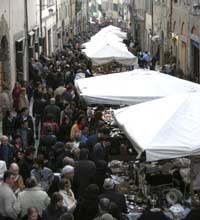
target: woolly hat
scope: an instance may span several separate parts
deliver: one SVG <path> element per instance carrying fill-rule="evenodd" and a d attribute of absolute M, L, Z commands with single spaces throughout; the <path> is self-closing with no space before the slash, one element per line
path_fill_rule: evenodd
<path fill-rule="evenodd" d="M 66 165 L 61 171 L 62 176 L 63 175 L 69 173 L 74 172 L 74 167 L 73 167 L 70 165 Z"/>

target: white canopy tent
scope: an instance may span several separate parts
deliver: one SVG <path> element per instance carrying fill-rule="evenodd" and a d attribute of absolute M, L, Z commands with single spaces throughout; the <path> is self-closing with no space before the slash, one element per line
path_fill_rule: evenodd
<path fill-rule="evenodd" d="M 200 95 L 190 93 L 183 95 L 171 96 L 156 100 L 120 109 L 116 110 L 114 113 L 115 118 L 119 126 L 125 133 L 134 146 L 138 153 L 146 152 L 146 161 L 152 161 L 197 155 L 200 155 Z"/>
<path fill-rule="evenodd" d="M 164 97 L 171 95 L 184 93 L 191 92 L 200 92 L 200 85 L 165 74 L 154 71 L 145 70 L 137 69 L 132 71 L 126 72 L 116 73 L 93 77 L 91 78 L 81 79 L 74 82 L 80 94 L 85 100 L 89 104 L 99 104 L 122 105 L 129 105 L 136 104 Z"/>
<path fill-rule="evenodd" d="M 109 26 L 104 28 L 95 35 L 93 37 L 92 36 L 90 41 L 83 44 L 82 45 L 85 49 L 82 50 L 86 55 L 88 57 L 92 60 L 93 65 L 103 65 L 114 61 L 124 65 L 133 65 L 137 63 L 137 57 L 136 57 L 130 52 L 128 50 L 126 46 L 122 41 L 126 38 L 126 33 L 119 30 L 121 29 L 118 28 L 113 26 Z"/>
<path fill-rule="evenodd" d="M 100 47 L 96 47 L 83 50 L 83 51 L 92 61 L 93 65 L 101 65 L 115 61 L 124 65 L 129 65 L 136 64 L 137 62 L 137 58 L 130 53 L 123 45 L 120 48 L 119 46 L 108 43 L 104 45 L 103 45 Z"/>

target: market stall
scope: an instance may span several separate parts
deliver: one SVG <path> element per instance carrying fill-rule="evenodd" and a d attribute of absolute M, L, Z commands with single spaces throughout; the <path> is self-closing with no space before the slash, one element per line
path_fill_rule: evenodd
<path fill-rule="evenodd" d="M 94 66 L 95 65 L 101 65 L 115 61 L 116 62 L 125 65 L 132 65 L 137 64 L 137 58 L 127 50 L 124 46 L 120 44 L 116 44 L 114 45 L 110 43 L 105 43 L 107 44 L 100 45 L 100 48 L 98 45 L 95 47 L 91 47 L 84 50 L 83 51 L 91 60 Z"/>
<path fill-rule="evenodd" d="M 118 184 L 119 190 L 123 190 L 126 195 L 130 210 L 130 214 L 137 212 L 133 217 L 138 217 L 148 205 L 154 208 L 152 212 L 161 210 L 171 219 L 181 219 L 185 217 L 195 203 L 199 203 L 199 198 L 195 192 L 199 192 L 200 188 L 199 176 L 200 176 L 199 168 L 200 142 L 199 136 L 200 128 L 200 94 L 188 93 L 188 94 L 172 96 L 120 109 L 114 111 L 114 116 L 119 126 L 135 148 L 140 157 L 140 161 L 131 161 L 127 164 L 123 162 L 112 161 L 110 166 L 115 169 L 121 167 L 123 174 L 112 175 L 112 177 Z M 141 160 L 142 153 L 146 156 Z"/>
<path fill-rule="evenodd" d="M 90 41 L 83 44 L 82 45 L 82 51 L 87 57 L 91 59 L 93 66 L 97 66 L 107 64 L 112 62 L 116 62 L 122 65 L 128 66 L 132 66 L 136 64 L 137 64 L 137 57 L 136 57 L 130 52 L 128 50 L 126 46 L 123 42 L 123 40 L 127 37 L 125 32 L 123 32 L 118 28 L 113 26 L 109 26 L 100 30 L 97 34 L 92 37 L 91 37 Z"/>
<path fill-rule="evenodd" d="M 103 75 L 90 78 L 82 79 L 75 81 L 76 88 L 80 94 L 89 105 L 107 104 L 108 105 L 129 105 L 136 104 L 172 95 L 190 92 L 194 92 L 195 93 L 200 92 L 200 85 L 165 74 L 154 71 L 138 69 L 132 71 Z"/>
<path fill-rule="evenodd" d="M 115 118 L 120 128 L 122 129 L 137 151 L 140 156 L 144 151 L 146 155 L 146 161 L 154 161 L 196 155 L 200 155 L 200 140 L 199 136 L 200 130 L 200 94 L 188 93 L 190 94 L 171 96 L 156 100 L 120 109 L 114 111 Z"/>

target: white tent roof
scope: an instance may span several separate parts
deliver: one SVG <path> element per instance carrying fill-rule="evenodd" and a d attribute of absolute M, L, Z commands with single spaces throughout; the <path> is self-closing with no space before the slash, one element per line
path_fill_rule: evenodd
<path fill-rule="evenodd" d="M 102 65 L 108 63 L 112 61 L 115 61 L 122 64 L 127 65 L 136 64 L 137 62 L 137 58 L 133 55 L 122 45 L 121 47 L 113 45 L 113 44 L 108 43 L 99 47 L 90 48 L 82 51 L 91 59 L 93 64 L 96 65 Z"/>
<path fill-rule="evenodd" d="M 82 50 L 86 55 L 88 57 L 92 60 L 93 65 L 101 65 L 114 61 L 125 65 L 129 65 L 136 64 L 137 62 L 137 58 L 133 54 L 129 52 L 126 46 L 122 41 L 126 38 L 126 33 L 121 31 L 119 28 L 112 26 L 108 26 L 99 31 L 97 34 L 92 37 L 90 41 L 83 44 L 82 45 L 85 49 Z"/>
<path fill-rule="evenodd" d="M 136 104 L 155 99 L 165 97 L 171 95 L 190 92 L 200 92 L 200 85 L 165 74 L 153 71 L 137 69 L 136 70 L 127 72 L 109 74 L 90 78 L 82 79 L 75 81 L 76 86 L 80 94 L 84 97 L 85 101 L 89 104 L 100 104 L 127 105 Z"/>
<path fill-rule="evenodd" d="M 196 155 L 200 155 L 200 95 L 190 93 L 190 94 L 171 96 L 156 100 L 140 104 L 117 110 L 114 113 L 117 122 L 121 128 L 135 147 L 138 153 L 146 152 L 146 160 L 151 161 L 181 157 Z"/>

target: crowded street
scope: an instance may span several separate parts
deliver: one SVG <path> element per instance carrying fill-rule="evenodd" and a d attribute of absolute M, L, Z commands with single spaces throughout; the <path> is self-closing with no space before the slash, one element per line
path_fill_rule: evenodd
<path fill-rule="evenodd" d="M 176 11 L 178 7 L 187 7 L 180 1 L 172 1 L 140 0 L 121 1 L 109 0 L 74 1 L 60 0 L 20 0 L 19 5 L 12 0 L 1 0 L 0 11 L 1 15 L 0 26 L 0 220 L 200 220 L 200 121 L 199 44 L 195 40 L 199 39 L 197 19 L 191 27 L 191 45 L 187 44 L 189 37 L 184 21 L 181 27 L 180 37 L 176 32 L 178 24 Z M 197 16 L 198 4 L 194 6 L 188 1 L 188 16 L 191 11 L 189 7 L 193 7 Z M 163 31 L 168 21 L 171 32 Z M 193 56 L 187 55 L 189 50 Z"/>

